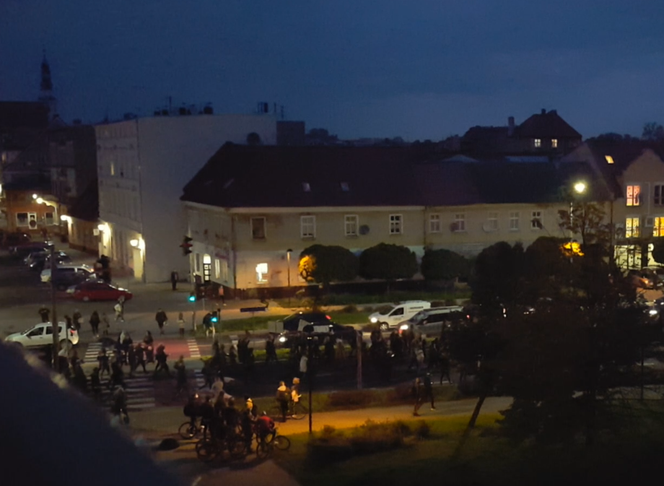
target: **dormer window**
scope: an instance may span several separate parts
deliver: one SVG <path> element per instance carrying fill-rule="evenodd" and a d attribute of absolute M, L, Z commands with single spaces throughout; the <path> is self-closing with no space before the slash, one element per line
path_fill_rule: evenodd
<path fill-rule="evenodd" d="M 541 139 L 537 138 L 535 138 L 534 141 L 534 147 L 536 148 L 540 148 L 542 144 L 542 143 Z"/>
<path fill-rule="evenodd" d="M 614 160 L 612 156 L 608 155 L 605 155 L 605 159 L 608 164 L 614 164 Z"/>
<path fill-rule="evenodd" d="M 311 192 L 311 188 L 309 183 L 307 182 L 302 182 L 302 187 L 304 192 Z"/>
<path fill-rule="evenodd" d="M 343 192 L 349 192 L 349 184 L 346 182 L 342 182 L 340 183 L 340 187 L 342 191 Z"/>
<path fill-rule="evenodd" d="M 553 148 L 557 148 L 558 146 L 558 140 L 556 139 L 551 139 L 551 147 Z"/>

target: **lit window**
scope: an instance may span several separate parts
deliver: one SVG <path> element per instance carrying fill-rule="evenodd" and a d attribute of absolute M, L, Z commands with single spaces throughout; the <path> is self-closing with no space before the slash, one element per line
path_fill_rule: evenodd
<path fill-rule="evenodd" d="M 532 211 L 531 216 L 531 229 L 534 229 L 539 230 L 543 228 L 542 213 L 541 211 Z"/>
<path fill-rule="evenodd" d="M 512 231 L 517 231 L 519 230 L 520 214 L 519 212 L 510 212 L 509 215 L 509 230 Z"/>
<path fill-rule="evenodd" d="M 664 205 L 664 185 L 654 185 L 654 204 L 657 205 Z"/>
<path fill-rule="evenodd" d="M 640 185 L 628 185 L 626 189 L 626 206 L 640 206 Z"/>
<path fill-rule="evenodd" d="M 266 239 L 265 224 L 265 217 L 258 217 L 256 218 L 251 218 L 251 231 L 253 239 Z"/>
<path fill-rule="evenodd" d="M 536 148 L 540 148 L 541 146 L 541 139 L 537 138 L 535 139 L 534 140 L 534 147 Z"/>
<path fill-rule="evenodd" d="M 359 219 L 357 215 L 344 215 L 344 230 L 345 236 L 358 236 L 358 225 Z"/>
<path fill-rule="evenodd" d="M 454 217 L 453 227 L 453 231 L 458 232 L 465 232 L 466 230 L 466 222 L 465 213 L 456 213 Z"/>
<path fill-rule="evenodd" d="M 440 233 L 442 229 L 441 222 L 441 215 L 439 214 L 430 214 L 429 219 L 429 232 L 432 233 Z"/>
<path fill-rule="evenodd" d="M 608 155 L 605 155 L 605 159 L 608 164 L 614 164 L 614 160 L 612 156 Z"/>
<path fill-rule="evenodd" d="M 402 215 L 395 215 L 389 215 L 389 234 L 391 235 L 402 234 Z"/>
<path fill-rule="evenodd" d="M 551 139 L 551 147 L 553 148 L 557 148 L 558 146 L 558 140 L 556 139 Z"/>
<path fill-rule="evenodd" d="M 256 279 L 257 283 L 265 283 L 269 280 L 267 280 L 268 268 L 268 264 L 266 263 L 260 263 L 255 267 L 256 273 Z"/>
<path fill-rule="evenodd" d="M 309 183 L 308 182 L 304 182 L 302 183 L 303 191 L 306 192 L 311 192 L 311 188 Z"/>
<path fill-rule="evenodd" d="M 110 162 L 110 175 L 113 176 L 115 175 L 115 166 L 114 162 Z"/>
<path fill-rule="evenodd" d="M 349 192 L 349 186 L 348 182 L 341 182 L 340 185 L 342 191 L 345 192 Z"/>
<path fill-rule="evenodd" d="M 497 231 L 498 229 L 498 213 L 496 212 L 489 212 L 488 215 L 488 230 L 491 231 Z"/>
<path fill-rule="evenodd" d="M 656 237 L 664 237 L 664 217 L 655 217 L 653 220 L 653 236 Z"/>
<path fill-rule="evenodd" d="M 221 261 L 221 277 L 222 281 L 228 281 L 229 275 L 229 268 L 228 261 L 225 259 Z"/>
<path fill-rule="evenodd" d="M 640 233 L 639 229 L 640 225 L 640 217 L 628 217 L 626 219 L 625 230 L 625 234 L 626 238 L 634 238 L 639 237 Z"/>
<path fill-rule="evenodd" d="M 316 221 L 315 216 L 301 216 L 301 238 L 315 238 L 316 230 Z"/>
<path fill-rule="evenodd" d="M 221 267 L 220 263 L 221 263 L 219 259 L 215 259 L 215 278 L 218 279 L 220 278 L 221 272 Z"/>

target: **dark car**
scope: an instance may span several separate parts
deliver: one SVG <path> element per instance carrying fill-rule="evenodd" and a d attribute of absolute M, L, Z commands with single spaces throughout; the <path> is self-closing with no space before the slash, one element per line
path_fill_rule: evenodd
<path fill-rule="evenodd" d="M 329 324 L 331 320 L 330 316 L 322 312 L 299 312 L 286 317 L 283 321 L 283 331 L 287 331 L 291 332 L 300 331 L 307 324 L 312 324 L 316 325 L 325 324 Z M 302 320 L 302 325 L 300 324 Z"/>
<path fill-rule="evenodd" d="M 49 266 L 51 261 L 50 252 L 38 252 L 31 260 L 29 264 L 29 268 L 41 272 L 45 268 Z M 56 264 L 66 264 L 71 263 L 71 259 L 65 252 L 61 251 L 54 252 Z"/>
<path fill-rule="evenodd" d="M 13 255 L 24 257 L 31 253 L 35 251 L 45 251 L 49 248 L 50 244 L 47 242 L 34 242 L 31 241 L 27 242 L 23 242 L 9 248 L 10 253 L 15 254 Z"/>
<path fill-rule="evenodd" d="M 8 233 L 0 231 L 0 247 L 5 248 L 10 248 L 14 246 L 32 241 L 29 235 L 24 233 Z"/>
<path fill-rule="evenodd" d="M 356 338 L 356 330 L 351 326 L 345 326 L 332 322 L 330 316 L 322 312 L 299 312 L 288 317 L 283 320 L 283 331 L 279 336 L 279 342 L 285 345 L 289 344 L 291 340 L 295 338 L 308 337 L 316 338 L 321 344 L 325 337 L 331 334 L 336 338 L 348 341 Z"/>

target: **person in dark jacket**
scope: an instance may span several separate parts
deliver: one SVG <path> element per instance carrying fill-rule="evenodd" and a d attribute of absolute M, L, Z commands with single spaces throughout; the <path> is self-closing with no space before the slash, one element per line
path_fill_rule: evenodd
<path fill-rule="evenodd" d="M 158 310 L 155 316 L 155 319 L 158 325 L 160 332 L 160 334 L 164 335 L 164 326 L 167 321 L 167 316 L 165 312 L 161 309 L 158 309 Z"/>
<path fill-rule="evenodd" d="M 90 317 L 89 321 L 92 331 L 93 336 L 96 338 L 100 337 L 99 336 L 99 325 L 101 321 L 101 320 L 97 311 L 93 311 Z"/>

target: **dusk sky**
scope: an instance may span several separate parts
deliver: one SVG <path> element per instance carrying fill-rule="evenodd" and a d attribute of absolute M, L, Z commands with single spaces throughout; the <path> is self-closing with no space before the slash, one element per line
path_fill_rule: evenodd
<path fill-rule="evenodd" d="M 268 0 L 115 0 L 108 2 L 89 0 L 0 0 L 0 100 L 34 100 L 38 97 L 40 61 L 45 47 L 52 71 L 59 112 L 66 121 L 81 117 L 85 122 L 99 122 L 107 114 L 114 120 L 129 112 L 150 116 L 155 108 L 167 105 L 170 95 L 175 106 L 212 102 L 216 113 L 251 113 L 259 100 L 283 105 L 286 119 L 306 121 L 307 129 L 323 127 L 344 138 L 401 136 L 407 140 L 440 139 L 463 132 L 473 125 L 505 125 L 512 114 L 518 123 L 543 108 L 554 109 L 586 138 L 608 131 L 640 135 L 644 122 L 664 120 L 664 3 L 660 0 L 430 0 L 336 1 Z"/>

